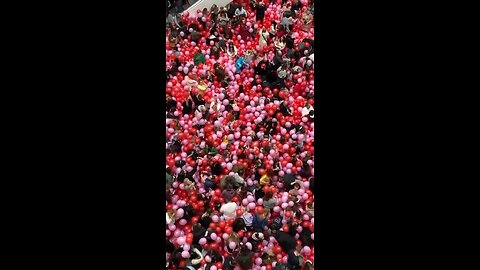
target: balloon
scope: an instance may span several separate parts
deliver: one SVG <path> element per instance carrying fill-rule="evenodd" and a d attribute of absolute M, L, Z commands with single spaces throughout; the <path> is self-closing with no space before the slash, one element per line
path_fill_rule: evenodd
<path fill-rule="evenodd" d="M 182 258 L 189 258 L 190 257 L 190 253 L 188 251 L 184 250 L 181 254 L 182 256 Z"/>

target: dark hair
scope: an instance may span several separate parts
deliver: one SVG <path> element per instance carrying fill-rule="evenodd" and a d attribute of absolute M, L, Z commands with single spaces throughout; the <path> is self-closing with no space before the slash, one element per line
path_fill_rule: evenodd
<path fill-rule="evenodd" d="M 214 250 L 210 250 L 209 254 L 212 260 L 212 263 L 221 262 L 223 261 L 222 256 L 218 252 Z"/>
<path fill-rule="evenodd" d="M 238 232 L 244 229 L 245 227 L 245 223 L 243 219 L 244 218 L 239 218 L 235 219 L 232 225 L 232 227 L 233 231 L 237 233 Z"/>
<path fill-rule="evenodd" d="M 240 250 L 240 254 L 243 254 L 244 255 L 249 253 L 250 251 L 246 245 L 241 245 Z"/>
<path fill-rule="evenodd" d="M 266 192 L 264 196 L 264 200 L 268 200 L 272 198 L 273 197 L 273 193 L 271 191 L 267 191 L 269 192 Z"/>
<path fill-rule="evenodd" d="M 166 241 L 166 252 L 169 253 L 173 253 L 175 251 L 175 247 L 167 238 Z"/>
<path fill-rule="evenodd" d="M 182 259 L 181 252 L 182 254 L 183 249 L 184 248 L 180 247 L 179 248 L 175 250 L 173 254 L 172 253 L 171 261 L 173 265 L 178 265 Z"/>

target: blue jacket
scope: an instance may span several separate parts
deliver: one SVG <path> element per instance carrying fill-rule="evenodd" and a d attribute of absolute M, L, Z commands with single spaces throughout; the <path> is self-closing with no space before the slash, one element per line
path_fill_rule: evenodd
<path fill-rule="evenodd" d="M 252 225 L 254 231 L 263 232 L 265 227 L 267 226 L 267 219 L 263 219 L 263 220 L 259 218 L 257 214 L 255 214 L 253 218 Z"/>
<path fill-rule="evenodd" d="M 235 66 L 236 64 L 236 71 L 239 72 L 240 72 L 240 71 L 243 67 L 244 63 L 244 59 L 243 57 L 239 57 L 237 60 Z"/>

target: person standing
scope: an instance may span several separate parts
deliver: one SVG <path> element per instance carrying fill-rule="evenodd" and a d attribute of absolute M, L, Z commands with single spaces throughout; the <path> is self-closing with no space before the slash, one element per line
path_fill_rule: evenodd
<path fill-rule="evenodd" d="M 256 21 L 259 22 L 257 21 L 263 22 L 264 17 L 265 15 L 266 7 L 264 2 L 262 1 L 256 5 Z"/>

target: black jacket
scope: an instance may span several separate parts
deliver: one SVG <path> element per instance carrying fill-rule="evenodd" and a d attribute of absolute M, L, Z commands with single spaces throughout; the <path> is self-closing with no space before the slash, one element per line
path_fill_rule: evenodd
<path fill-rule="evenodd" d="M 266 7 L 265 5 L 257 5 L 256 10 L 256 19 L 262 21 L 263 21 L 264 15 L 265 15 Z"/>
<path fill-rule="evenodd" d="M 290 235 L 287 233 L 282 231 L 278 231 L 275 237 L 276 240 L 283 250 L 284 251 L 287 253 L 291 250 L 293 250 L 295 249 L 297 244 L 295 238 Z"/>
<path fill-rule="evenodd" d="M 244 253 L 240 253 L 237 258 L 237 263 L 240 267 L 243 270 L 251 269 L 253 265 L 253 252 L 249 251 L 251 252 Z"/>
<path fill-rule="evenodd" d="M 182 111 L 183 115 L 187 114 L 191 114 L 193 110 L 193 102 L 190 100 L 189 99 L 187 103 L 187 100 L 182 103 L 183 108 Z"/>

